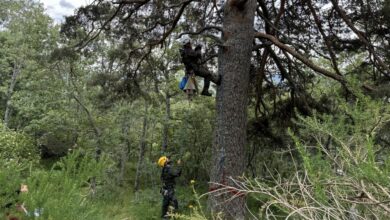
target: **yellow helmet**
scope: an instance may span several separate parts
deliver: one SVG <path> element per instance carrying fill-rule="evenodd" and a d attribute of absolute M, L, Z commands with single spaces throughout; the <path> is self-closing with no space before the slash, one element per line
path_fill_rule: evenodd
<path fill-rule="evenodd" d="M 165 164 L 168 159 L 166 156 L 163 156 L 159 158 L 158 162 L 157 162 L 160 167 L 164 167 Z"/>

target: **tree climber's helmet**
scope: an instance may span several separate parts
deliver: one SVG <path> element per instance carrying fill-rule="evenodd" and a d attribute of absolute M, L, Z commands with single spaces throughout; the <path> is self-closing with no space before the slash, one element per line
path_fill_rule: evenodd
<path fill-rule="evenodd" d="M 181 37 L 180 41 L 182 45 L 187 45 L 185 44 L 191 43 L 191 39 L 186 35 L 185 35 Z"/>
<path fill-rule="evenodd" d="M 166 156 L 163 156 L 159 158 L 158 162 L 157 162 L 160 167 L 164 167 L 164 166 L 168 159 Z"/>

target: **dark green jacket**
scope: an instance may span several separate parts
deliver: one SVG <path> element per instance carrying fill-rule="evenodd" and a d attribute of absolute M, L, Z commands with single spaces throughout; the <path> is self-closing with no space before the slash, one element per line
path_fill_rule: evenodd
<path fill-rule="evenodd" d="M 176 184 L 175 179 L 181 175 L 181 168 L 174 168 L 169 161 L 168 164 L 167 164 L 163 167 L 161 175 L 161 179 L 163 183 L 163 187 L 168 188 L 173 188 L 175 185 Z"/>
<path fill-rule="evenodd" d="M 184 46 L 180 51 L 180 53 L 182 58 L 182 62 L 184 63 L 186 70 L 187 71 L 194 70 L 194 67 L 198 65 L 201 59 L 201 52 L 200 47 L 197 47 L 196 50 L 194 50 L 190 47 Z"/>

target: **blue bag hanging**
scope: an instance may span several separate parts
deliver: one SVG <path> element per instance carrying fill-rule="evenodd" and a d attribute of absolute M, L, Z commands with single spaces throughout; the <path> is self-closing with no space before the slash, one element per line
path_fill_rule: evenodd
<path fill-rule="evenodd" d="M 184 76 L 180 82 L 179 85 L 180 90 L 183 90 L 184 89 L 188 79 L 188 77 Z"/>

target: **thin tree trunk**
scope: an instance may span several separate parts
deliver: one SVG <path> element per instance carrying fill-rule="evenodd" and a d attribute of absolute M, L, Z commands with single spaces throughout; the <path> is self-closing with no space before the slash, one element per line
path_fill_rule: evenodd
<path fill-rule="evenodd" d="M 76 95 L 73 95 L 73 97 L 76 101 L 83 109 L 87 115 L 88 119 L 88 120 L 90 124 L 93 129 L 94 133 L 96 137 L 96 138 L 100 138 L 101 134 L 100 129 L 97 127 L 93 117 L 90 111 L 89 110 L 81 101 Z"/>
<path fill-rule="evenodd" d="M 97 141 L 97 145 L 95 149 L 95 159 L 98 161 L 100 159 L 101 151 L 102 151 L 101 146 L 101 136 L 102 134 L 100 130 L 97 126 L 95 122 L 94 118 L 89 110 L 83 103 L 79 97 L 76 96 L 78 95 L 73 94 L 72 96 L 80 106 L 85 112 L 87 114 L 88 120 L 90 124 L 94 131 Z M 69 73 L 68 78 L 71 83 L 76 91 L 76 92 L 81 98 L 81 93 L 78 88 L 72 76 L 75 76 L 73 67 L 73 63 L 70 63 L 69 66 Z"/>
<path fill-rule="evenodd" d="M 130 151 L 129 146 L 128 133 L 129 127 L 128 123 L 125 123 L 123 129 L 123 134 L 125 137 L 125 141 L 123 144 L 122 150 L 121 151 L 120 168 L 120 172 L 119 176 L 118 181 L 121 186 L 123 186 L 124 182 L 124 177 L 126 169 L 126 164 L 128 160 Z"/>
<path fill-rule="evenodd" d="M 9 88 L 8 89 L 6 100 L 6 105 L 4 117 L 4 123 L 7 128 L 9 123 L 9 122 L 12 109 L 11 104 L 12 106 L 12 97 L 17 80 L 18 75 L 19 77 L 20 71 L 20 66 L 17 64 L 15 64 L 13 69 L 12 76 Z"/>
<path fill-rule="evenodd" d="M 220 196 L 218 192 L 220 188 L 219 184 L 230 186 L 235 186 L 231 178 L 236 178 L 243 175 L 246 163 L 245 156 L 248 91 L 251 53 L 254 36 L 253 26 L 256 2 L 255 0 L 228 0 L 225 6 L 223 28 L 223 46 L 220 50 L 219 59 L 219 73 L 221 77 L 221 84 L 217 87 L 216 108 L 216 125 L 213 149 L 212 167 L 210 179 L 210 191 L 213 192 L 209 198 L 210 204 L 214 213 L 222 212 L 225 219 L 244 219 L 245 213 L 245 197 L 236 195 L 236 191 L 232 190 Z"/>
<path fill-rule="evenodd" d="M 170 120 L 171 116 L 170 105 L 171 105 L 170 100 L 171 95 L 167 94 L 165 96 L 165 116 L 165 120 L 163 125 L 162 144 L 162 152 L 165 153 L 167 149 L 168 145 L 169 127 Z"/>
<path fill-rule="evenodd" d="M 97 126 L 93 117 L 89 109 L 83 103 L 77 95 L 73 94 L 72 96 L 79 105 L 85 112 L 87 115 L 90 125 L 93 129 L 97 141 L 95 151 L 95 161 L 99 161 L 101 155 L 102 149 L 101 136 L 102 134 L 100 130 Z M 97 189 L 96 177 L 91 177 L 90 182 L 91 184 L 92 196 L 95 196 L 97 191 L 96 189 Z M 78 89 L 75 81 L 70 76 L 69 78 L 74 88 L 79 95 L 81 94 Z M 73 71 L 72 64 L 70 64 L 70 74 L 73 74 Z"/>
<path fill-rule="evenodd" d="M 134 185 L 134 191 L 138 191 L 139 190 L 140 176 L 143 162 L 145 153 L 146 143 L 146 137 L 147 125 L 148 117 L 147 119 L 148 111 L 148 102 L 149 101 L 145 100 L 145 111 L 143 121 L 142 133 L 141 135 L 139 149 L 139 156 L 138 160 L 136 173 Z"/>
<path fill-rule="evenodd" d="M 147 186 L 152 188 L 156 186 L 156 181 L 154 169 L 148 169 L 148 173 L 149 179 L 150 180 L 147 185 Z M 148 152 L 148 145 L 149 147 L 149 158 L 153 158 L 154 157 L 152 149 L 152 145 L 154 144 L 146 144 L 145 152 Z M 152 121 L 149 121 L 148 123 L 151 131 L 155 131 L 156 129 L 156 125 L 157 125 L 156 121 L 153 121 L 153 125 L 151 127 L 150 125 Z M 150 135 L 150 140 L 155 140 L 154 135 L 157 133 L 151 132 Z"/>
<path fill-rule="evenodd" d="M 73 95 L 73 97 L 76 101 L 81 107 L 84 110 L 88 117 L 89 122 L 94 131 L 97 141 L 97 145 L 95 149 L 95 159 L 97 162 L 100 158 L 101 152 L 101 133 L 100 129 L 96 126 L 96 124 L 92 115 L 88 108 L 86 107 L 76 95 Z M 91 183 L 92 196 L 95 196 L 97 190 L 95 189 L 97 188 L 96 177 L 91 177 L 90 183 Z"/>

